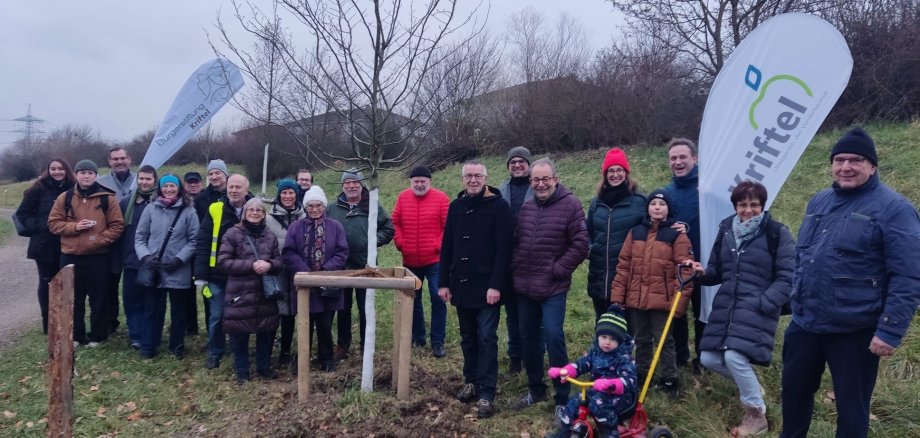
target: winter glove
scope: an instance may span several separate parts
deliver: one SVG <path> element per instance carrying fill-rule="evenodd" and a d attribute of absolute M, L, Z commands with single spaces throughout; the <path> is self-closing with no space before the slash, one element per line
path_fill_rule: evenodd
<path fill-rule="evenodd" d="M 162 262 L 162 268 L 167 272 L 171 272 L 176 270 L 182 266 L 183 262 L 175 256 L 166 256 Z"/>
<path fill-rule="evenodd" d="M 211 290 L 208 286 L 208 282 L 203 280 L 195 279 L 195 288 L 203 297 L 207 298 L 211 298 Z"/>
<path fill-rule="evenodd" d="M 552 379 L 559 379 L 562 383 L 566 383 L 566 377 L 570 377 L 574 378 L 577 377 L 577 367 L 573 364 L 569 364 L 562 367 L 551 367 L 548 371 L 548 376 Z"/>
<path fill-rule="evenodd" d="M 158 259 L 153 255 L 147 255 L 142 259 L 142 263 L 147 266 L 148 266 L 152 269 L 161 269 L 162 265 L 159 259 Z"/>
<path fill-rule="evenodd" d="M 615 395 L 620 395 L 624 393 L 625 386 L 621 378 L 602 378 L 594 381 L 593 384 L 593 389 L 599 392 L 609 393 Z"/>

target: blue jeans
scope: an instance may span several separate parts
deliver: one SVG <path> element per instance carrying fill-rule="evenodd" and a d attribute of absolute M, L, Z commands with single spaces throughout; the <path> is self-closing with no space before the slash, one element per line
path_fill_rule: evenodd
<path fill-rule="evenodd" d="M 208 352 L 209 358 L 221 359 L 224 353 L 226 340 L 222 325 L 222 317 L 224 302 L 225 282 L 215 282 L 209 281 L 208 286 L 212 296 L 209 300 L 210 302 L 210 313 L 208 316 Z"/>
<path fill-rule="evenodd" d="M 122 292 L 122 301 L 129 338 L 131 344 L 140 344 L 144 335 L 144 318 L 145 294 L 152 289 L 135 284 L 135 280 L 137 275 L 137 269 L 125 268 L 123 273 Z"/>
<path fill-rule="evenodd" d="M 547 391 L 547 387 L 544 381 L 544 351 L 548 352 L 550 367 L 560 367 L 569 363 L 564 331 L 564 325 L 566 309 L 567 292 L 553 295 L 543 301 L 538 301 L 522 295 L 517 295 L 517 300 L 519 312 L 519 326 L 523 349 L 523 364 L 528 380 L 528 388 L 535 397 L 543 397 Z M 568 401 L 570 390 L 570 385 L 561 383 L 557 380 L 552 380 L 555 391 L 554 400 L 556 405 L 565 405 Z M 535 329 L 542 326 L 542 331 Z"/>
<path fill-rule="evenodd" d="M 439 264 L 435 263 L 424 267 L 406 267 L 411 271 L 423 282 L 427 277 L 431 310 L 431 322 L 430 333 L 432 346 L 444 344 L 446 327 L 446 305 L 438 295 Z M 420 288 L 417 292 L 413 305 L 412 343 L 416 345 L 425 345 L 426 332 L 423 306 Z"/>
<path fill-rule="evenodd" d="M 463 373 L 465 383 L 471 383 L 477 386 L 481 399 L 494 400 L 497 385 L 498 365 L 497 356 L 498 352 L 497 339 L 497 331 L 500 313 L 500 306 L 492 305 L 477 309 L 457 308 L 459 328 L 461 339 L 461 347 L 463 354 Z"/>
<path fill-rule="evenodd" d="M 782 388 L 782 405 L 783 429 L 780 436 L 786 438 L 807 438 L 813 412 L 815 394 L 819 388 L 826 364 L 831 374 L 837 411 L 836 437 L 866 437 L 869 429 L 869 407 L 878 372 L 879 357 L 869 351 L 868 347 L 875 331 L 874 327 L 855 332 L 823 334 L 808 332 L 792 321 L 785 332 L 783 355 Z"/>
<path fill-rule="evenodd" d="M 170 333 L 168 347 L 168 351 L 173 354 L 180 355 L 184 352 L 184 341 L 186 326 L 186 315 L 185 302 L 188 291 L 184 289 L 150 288 L 146 292 L 144 310 L 144 324 L 145 330 L 143 340 L 141 344 L 141 352 L 151 356 L 155 355 L 161 342 L 165 317 L 167 295 L 170 303 Z"/>
<path fill-rule="evenodd" d="M 739 389 L 740 400 L 744 406 L 760 408 L 763 412 L 765 405 L 761 391 L 761 387 L 750 361 L 744 354 L 734 350 L 717 351 L 711 350 L 705 350 L 701 352 L 700 361 L 704 367 L 734 381 Z"/>
<path fill-rule="evenodd" d="M 235 333 L 230 335 L 230 342 L 234 357 L 234 367 L 238 378 L 250 378 L 249 344 L 250 334 L 246 333 L 241 334 Z M 256 333 L 256 343 L 255 358 L 257 371 L 263 373 L 267 373 L 271 371 L 271 352 L 274 340 L 275 333 L 273 329 L 272 331 Z"/>

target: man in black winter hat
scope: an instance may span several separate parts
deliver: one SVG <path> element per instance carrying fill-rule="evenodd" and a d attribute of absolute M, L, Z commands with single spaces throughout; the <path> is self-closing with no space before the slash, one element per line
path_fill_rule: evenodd
<path fill-rule="evenodd" d="M 837 410 L 837 436 L 867 436 L 869 425 L 869 405 L 877 377 L 880 358 L 892 356 L 903 339 L 920 301 L 920 276 L 917 272 L 917 261 L 920 257 L 920 217 L 911 202 L 881 182 L 876 168 L 878 160 L 875 144 L 862 128 L 853 128 L 833 146 L 830 157 L 834 182 L 830 188 L 816 194 L 809 202 L 798 234 L 795 276 L 791 300 L 792 320 L 785 333 L 782 383 L 783 437 L 807 437 L 814 406 L 814 395 L 818 389 L 826 366 L 831 370 Z"/>

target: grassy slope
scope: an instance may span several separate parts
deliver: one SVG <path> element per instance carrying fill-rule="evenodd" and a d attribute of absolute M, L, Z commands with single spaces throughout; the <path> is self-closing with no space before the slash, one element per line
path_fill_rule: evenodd
<path fill-rule="evenodd" d="M 94 436 L 115 432 L 127 436 L 148 436 L 152 434 L 211 434 L 216 430 L 238 436 L 269 430 L 286 433 L 303 433 L 307 423 L 286 421 L 294 383 L 251 385 L 239 390 L 232 383 L 229 362 L 216 375 L 204 372 L 199 347 L 205 343 L 204 335 L 187 341 L 191 356 L 181 363 L 166 357 L 144 362 L 127 348 L 123 332 L 117 338 L 96 350 L 78 349 L 75 382 L 76 436 Z M 0 369 L 0 435 L 43 436 L 46 393 L 43 370 L 46 358 L 44 337 L 33 328 L 17 346 L 3 352 Z M 685 392 L 679 403 L 671 403 L 651 390 L 647 405 L 652 421 L 666 423 L 680 436 L 726 436 L 725 430 L 741 416 L 733 383 L 715 376 L 694 377 L 684 374 Z M 920 321 L 915 320 L 905 344 L 894 358 L 883 361 L 873 404 L 872 436 L 920 436 L 920 399 L 916 374 L 920 361 Z M 334 375 L 315 376 L 316 403 L 326 403 L 338 410 L 338 419 L 354 430 L 372 430 L 378 426 L 398 422 L 413 405 L 429 406 L 432 388 L 413 387 L 413 400 L 395 404 L 391 393 L 377 380 L 382 392 L 366 394 L 359 393 L 360 370 L 348 365 Z M 809 196 L 830 184 L 827 154 L 839 131 L 818 137 L 803 156 L 772 208 L 773 214 L 796 231 Z M 869 130 L 878 142 L 883 180 L 909 197 L 916 206 L 920 200 L 920 182 L 914 176 L 920 153 L 913 143 L 920 137 L 920 125 L 873 125 Z M 500 381 L 499 413 L 494 419 L 478 422 L 460 414 L 456 420 L 477 436 L 521 436 L 522 431 L 538 437 L 547 430 L 552 407 L 546 405 L 515 413 L 508 407 L 525 388 L 523 376 L 509 381 Z M 445 412 L 457 404 L 449 400 L 459 379 L 460 349 L 455 315 L 448 313 L 448 359 L 436 361 L 423 351 L 413 352 L 413 383 L 435 381 L 444 387 L 434 388 Z M 579 354 L 592 339 L 593 312 L 585 291 L 586 266 L 577 270 L 569 300 L 566 328 L 570 355 Z M 587 204 L 596 181 L 604 151 L 594 150 L 558 157 L 560 179 Z M 665 185 L 669 178 L 662 147 L 626 149 L 643 192 Z M 392 314 L 388 291 L 378 293 L 378 377 L 388 363 Z M 773 365 L 758 370 L 767 393 L 770 420 L 775 433 L 779 424 L 780 334 Z M 819 392 L 812 437 L 832 436 L 835 414 L 827 381 Z M 385 173 L 381 178 L 381 204 L 390 207 L 405 184 L 403 176 Z M 435 185 L 452 195 L 460 190 L 458 165 L 434 174 Z M 498 184 L 504 175 L 502 157 L 487 157 L 484 161 L 493 174 L 490 184 Z M 381 249 L 381 266 L 399 265 L 400 258 L 391 244 Z M 337 175 L 322 171 L 315 178 L 334 197 Z M 424 422 L 425 432 L 439 437 L 444 431 L 435 420 Z M 506 344 L 503 326 L 500 330 L 500 349 Z M 504 354 L 500 354 L 501 370 L 507 366 Z M 240 419 L 240 411 L 252 414 Z M 430 407 L 432 419 L 438 410 Z"/>

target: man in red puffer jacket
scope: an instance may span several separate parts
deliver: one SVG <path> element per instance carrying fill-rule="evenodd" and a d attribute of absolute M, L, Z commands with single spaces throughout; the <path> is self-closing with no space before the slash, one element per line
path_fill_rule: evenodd
<path fill-rule="evenodd" d="M 445 356 L 444 345 L 446 325 L 446 305 L 438 295 L 439 262 L 441 245 L 450 200 L 445 193 L 432 187 L 431 180 L 432 175 L 428 168 L 418 165 L 409 173 L 410 187 L 401 192 L 393 209 L 392 220 L 395 230 L 394 240 L 396 247 L 403 255 L 403 265 L 424 281 L 427 277 L 431 307 L 431 326 L 430 330 L 432 354 L 439 359 Z M 416 291 L 418 297 L 414 300 L 412 338 L 413 346 L 426 346 L 426 331 L 422 301 L 418 296 L 422 289 Z"/>

